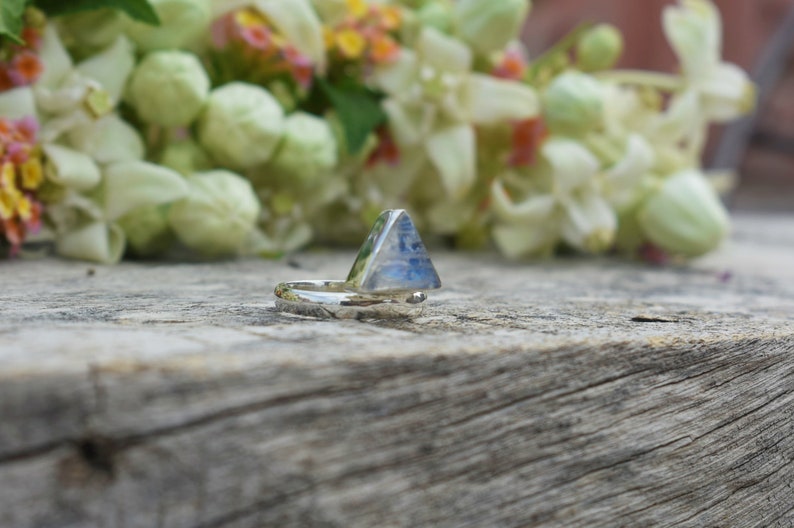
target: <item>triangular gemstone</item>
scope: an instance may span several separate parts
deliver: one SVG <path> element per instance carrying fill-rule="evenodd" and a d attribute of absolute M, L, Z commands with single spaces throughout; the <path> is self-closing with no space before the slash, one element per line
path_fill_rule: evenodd
<path fill-rule="evenodd" d="M 428 255 L 425 247 L 411 219 L 405 210 L 385 210 L 378 218 L 360 250 L 347 279 L 347 287 L 358 292 L 412 291 L 434 289 L 441 287 L 440 279 Z"/>

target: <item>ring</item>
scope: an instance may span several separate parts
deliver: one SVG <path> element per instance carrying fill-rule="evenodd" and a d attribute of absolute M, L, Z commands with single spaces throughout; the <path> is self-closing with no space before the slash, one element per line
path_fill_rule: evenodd
<path fill-rule="evenodd" d="M 359 251 L 355 261 L 346 280 L 305 280 L 280 283 L 275 287 L 276 308 L 281 311 L 301 315 L 325 318 L 354 319 L 381 318 L 410 318 L 418 316 L 422 313 L 427 296 L 424 290 L 440 288 L 441 282 L 411 219 L 404 210 L 386 210 L 378 217 Z"/>

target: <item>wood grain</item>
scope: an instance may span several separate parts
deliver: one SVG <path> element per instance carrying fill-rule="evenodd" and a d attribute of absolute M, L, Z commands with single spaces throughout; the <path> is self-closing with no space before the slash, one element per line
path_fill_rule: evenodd
<path fill-rule="evenodd" d="M 244 261 L 203 264 L 126 264 L 108 268 L 51 260 L 4 262 L 0 311 L 0 509 L 1 527 L 231 527 L 794 526 L 794 218 L 740 217 L 733 242 L 721 253 L 684 267 L 652 268 L 606 259 L 510 264 L 494 256 L 432 252 L 445 288 L 430 297 L 427 314 L 412 322 L 321 321 L 274 312 L 271 287 L 282 280 L 344 277 L 354 257 L 350 251 L 307 253 L 286 261 Z"/>

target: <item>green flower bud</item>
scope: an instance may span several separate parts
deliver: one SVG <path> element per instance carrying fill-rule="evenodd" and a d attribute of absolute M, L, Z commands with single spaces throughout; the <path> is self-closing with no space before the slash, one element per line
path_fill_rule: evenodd
<path fill-rule="evenodd" d="M 581 38 L 577 44 L 576 51 L 578 67 L 585 71 L 592 71 L 605 70 L 614 66 L 623 51 L 623 37 L 619 30 L 610 24 L 600 24 L 587 31 Z"/>
<path fill-rule="evenodd" d="M 308 185 L 314 185 L 337 164 L 337 146 L 332 129 L 324 119 L 301 112 L 297 112 L 287 117 L 284 137 L 279 148 L 272 160 L 272 165 L 275 170 Z"/>
<path fill-rule="evenodd" d="M 221 164 L 231 167 L 244 169 L 265 163 L 271 158 L 284 132 L 284 117 L 282 108 L 271 94 L 263 88 L 245 83 L 235 82 L 218 88 L 211 93 L 200 121 L 199 134 L 200 142 L 213 158 Z"/>
<path fill-rule="evenodd" d="M 160 51 L 148 54 L 134 71 L 129 87 L 129 96 L 142 120 L 148 123 L 167 127 L 186 126 L 193 122 L 198 116 L 209 94 L 210 81 L 203 67 L 194 54 L 180 51 Z"/>
<path fill-rule="evenodd" d="M 643 231 L 650 240 L 664 250 L 674 254 L 690 257 L 695 257 L 715 249 L 725 237 L 728 231 L 729 219 L 726 211 L 715 192 L 700 172 L 690 169 L 675 174 L 665 181 L 657 192 L 649 198 L 639 211 L 638 220 Z"/>
<path fill-rule="evenodd" d="M 212 163 L 208 156 L 200 146 L 191 139 L 168 144 L 162 153 L 160 159 L 160 164 L 176 171 L 187 177 L 196 172 L 208 170 L 212 168 Z"/>
<path fill-rule="evenodd" d="M 236 174 L 221 169 L 193 175 L 188 181 L 190 189 L 187 197 L 173 204 L 169 212 L 169 223 L 182 243 L 208 256 L 216 256 L 235 253 L 239 251 L 254 228 L 260 212 L 260 205 L 250 183 Z"/>
<path fill-rule="evenodd" d="M 163 253 L 171 244 L 174 238 L 173 234 L 168 223 L 167 206 L 145 206 L 129 212 L 118 220 L 118 224 L 125 233 L 127 242 L 127 250 L 139 257 L 148 257 Z"/>
<path fill-rule="evenodd" d="M 590 75 L 572 71 L 567 71 L 554 79 L 545 91 L 543 109 L 545 121 L 553 133 L 577 135 L 587 132 L 600 124 L 603 119 L 603 105 L 604 93 L 602 85 Z"/>
<path fill-rule="evenodd" d="M 211 20 L 211 0 L 150 0 L 160 20 L 160 26 L 154 26 L 140 22 L 129 20 L 126 30 L 127 34 L 137 45 L 140 50 L 146 52 L 158 50 L 182 48 L 196 41 L 209 27 Z"/>
<path fill-rule="evenodd" d="M 454 12 L 459 36 L 471 46 L 473 50 L 482 55 L 488 55 L 495 51 L 503 50 L 508 43 L 516 39 L 532 4 L 527 0 L 458 0 L 455 4 Z"/>

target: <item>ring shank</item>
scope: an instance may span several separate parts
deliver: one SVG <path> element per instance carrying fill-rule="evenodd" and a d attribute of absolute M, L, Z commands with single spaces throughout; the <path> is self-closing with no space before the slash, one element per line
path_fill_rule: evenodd
<path fill-rule="evenodd" d="M 426 297 L 425 293 L 420 291 L 410 292 L 365 294 L 347 289 L 347 282 L 339 280 L 308 280 L 285 282 L 277 285 L 274 292 L 276 296 L 276 308 L 281 311 L 301 315 L 325 318 L 354 319 L 379 318 L 405 318 L 416 317 L 422 313 Z"/>

